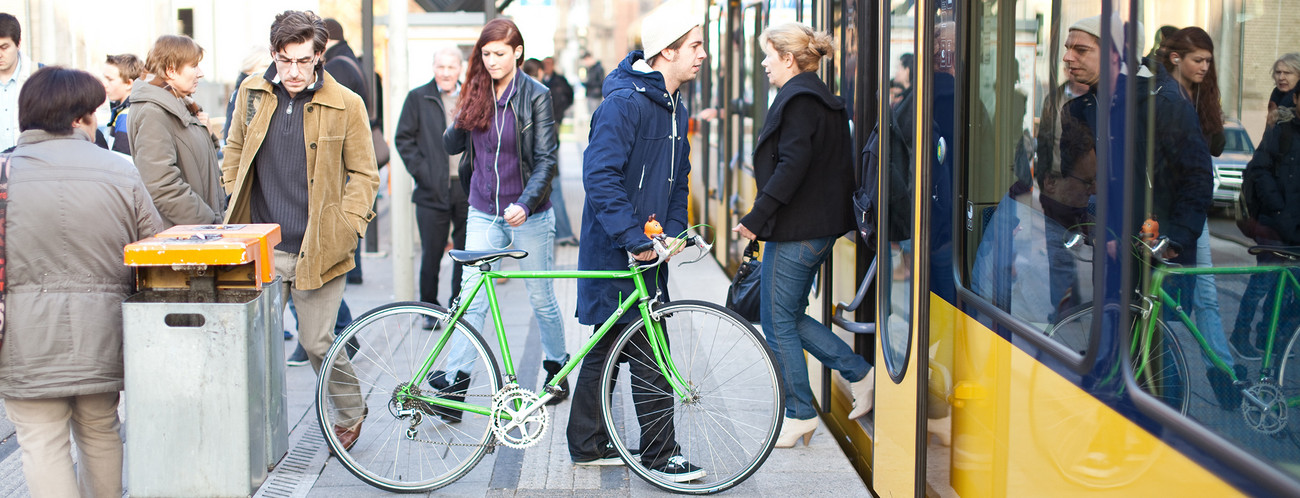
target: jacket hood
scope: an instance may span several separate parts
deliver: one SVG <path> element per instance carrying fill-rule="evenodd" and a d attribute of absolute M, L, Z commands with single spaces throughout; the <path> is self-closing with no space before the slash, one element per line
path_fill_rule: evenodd
<path fill-rule="evenodd" d="M 185 106 L 183 102 L 169 91 L 145 80 L 155 78 L 151 74 L 136 80 L 132 85 L 132 90 L 128 98 L 131 103 L 154 103 L 183 121 L 194 119 Z"/>
<path fill-rule="evenodd" d="M 802 72 L 790 78 L 778 92 L 771 105 L 758 141 L 760 143 L 780 125 L 782 112 L 786 104 L 796 96 L 807 95 L 813 96 L 823 105 L 833 111 L 840 111 L 845 109 L 845 103 L 841 98 L 833 94 L 825 84 L 820 80 L 815 72 Z"/>
<path fill-rule="evenodd" d="M 671 111 L 675 98 L 670 98 L 662 74 L 657 71 L 645 72 L 633 66 L 638 62 L 644 60 L 643 51 L 637 50 L 629 53 L 617 67 L 607 75 L 602 86 L 602 92 L 606 97 L 611 96 L 615 91 L 626 90 L 643 94 L 653 102 Z"/>

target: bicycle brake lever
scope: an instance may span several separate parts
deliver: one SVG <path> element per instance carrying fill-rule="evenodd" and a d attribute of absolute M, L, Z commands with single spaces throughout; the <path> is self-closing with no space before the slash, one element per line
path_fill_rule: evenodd
<path fill-rule="evenodd" d="M 687 245 L 693 245 L 698 251 L 698 255 L 695 259 L 678 263 L 677 266 L 680 266 L 697 262 L 705 258 L 711 252 L 712 244 L 707 243 L 698 235 L 694 235 L 687 239 Z"/>

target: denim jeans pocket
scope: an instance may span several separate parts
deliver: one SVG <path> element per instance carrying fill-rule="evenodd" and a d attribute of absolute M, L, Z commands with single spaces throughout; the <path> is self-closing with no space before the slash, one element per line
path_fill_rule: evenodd
<path fill-rule="evenodd" d="M 798 255 L 801 263 L 810 267 L 818 266 L 825 261 L 833 247 L 834 238 L 826 238 L 798 241 L 799 247 Z"/>

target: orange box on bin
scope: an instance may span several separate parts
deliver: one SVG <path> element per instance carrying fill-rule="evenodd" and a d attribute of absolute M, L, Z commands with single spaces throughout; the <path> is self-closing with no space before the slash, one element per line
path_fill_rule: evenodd
<path fill-rule="evenodd" d="M 280 241 L 280 229 L 278 224 L 239 224 L 235 225 L 178 225 L 157 234 L 152 239 L 146 239 L 127 245 L 124 251 L 124 260 L 127 265 L 149 267 L 205 266 L 212 267 L 233 267 L 250 265 L 254 268 L 252 285 L 259 288 L 274 278 L 274 263 L 272 250 Z"/>

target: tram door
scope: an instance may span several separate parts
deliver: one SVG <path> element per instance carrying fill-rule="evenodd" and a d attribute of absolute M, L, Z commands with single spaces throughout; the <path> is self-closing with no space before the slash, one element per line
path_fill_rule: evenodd
<path fill-rule="evenodd" d="M 910 1 L 881 1 L 879 17 L 880 77 L 882 81 L 896 81 L 904 87 L 900 92 L 882 93 L 883 104 L 879 106 L 880 152 L 880 183 L 878 233 L 879 261 L 877 274 L 879 339 L 876 350 L 875 437 L 873 441 L 872 487 L 879 496 L 922 496 L 925 490 L 924 401 L 926 356 L 918 353 L 926 342 L 921 335 L 925 328 L 917 305 L 928 299 L 924 277 L 928 256 L 925 246 L 928 241 L 916 220 L 925 219 L 924 188 L 908 187 L 889 181 L 891 158 L 899 154 L 907 157 L 909 185 L 926 185 L 921 176 L 926 170 L 916 165 L 923 157 L 908 152 L 902 144 L 915 143 L 918 112 L 925 112 L 926 83 L 923 71 L 915 71 L 928 61 L 918 43 L 925 30 L 918 30 L 918 13 L 926 12 L 933 0 Z M 902 142 L 890 140 L 889 123 L 895 125 Z M 882 82 L 882 90 L 891 86 Z"/>

